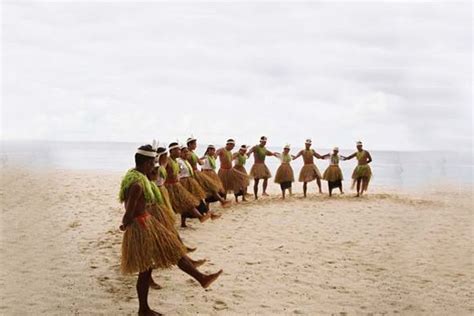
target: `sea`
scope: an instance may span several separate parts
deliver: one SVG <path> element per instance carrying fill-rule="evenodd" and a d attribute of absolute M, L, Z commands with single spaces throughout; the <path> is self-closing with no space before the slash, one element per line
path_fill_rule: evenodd
<path fill-rule="evenodd" d="M 134 155 L 136 148 L 141 144 L 129 142 L 70 142 L 48 141 L 1 141 L 0 164 L 2 168 L 16 167 L 36 169 L 86 170 L 95 171 L 123 172 L 134 166 Z M 444 183 L 473 184 L 474 167 L 472 152 L 436 151 L 381 151 L 368 149 L 373 159 L 371 166 L 373 173 L 372 185 L 376 185 L 403 188 L 408 188 L 428 184 Z M 340 164 L 346 181 L 350 180 L 352 171 L 356 164 L 356 159 L 341 161 Z M 267 157 L 267 164 L 274 175 L 280 161 L 273 157 Z M 316 164 L 322 173 L 329 164 L 329 160 L 316 160 Z M 291 163 L 297 176 L 302 164 L 302 158 Z M 346 156 L 354 152 L 354 149 L 341 149 L 340 154 Z M 320 154 L 330 153 L 330 149 L 324 148 L 313 148 Z M 204 153 L 206 147 L 198 147 L 197 152 L 200 155 Z M 280 152 L 282 147 L 268 147 L 269 150 Z M 249 172 L 253 159 L 249 159 L 246 166 Z M 296 154 L 301 148 L 292 148 L 292 154 Z"/>

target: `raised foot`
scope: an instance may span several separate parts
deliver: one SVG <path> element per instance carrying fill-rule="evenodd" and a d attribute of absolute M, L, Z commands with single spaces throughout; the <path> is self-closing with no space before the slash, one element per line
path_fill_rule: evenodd
<path fill-rule="evenodd" d="M 200 283 L 202 287 L 206 289 L 207 288 L 222 274 L 223 270 L 221 269 L 216 273 L 209 275 L 205 276 L 201 282 Z"/>
<path fill-rule="evenodd" d="M 208 220 L 211 216 L 209 213 L 207 213 L 203 215 L 199 218 L 200 223 L 201 222 L 202 223 Z"/>

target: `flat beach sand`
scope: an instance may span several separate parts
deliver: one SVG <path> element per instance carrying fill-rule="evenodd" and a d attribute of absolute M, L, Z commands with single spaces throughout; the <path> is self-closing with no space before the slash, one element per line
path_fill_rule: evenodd
<path fill-rule="evenodd" d="M 272 182 L 271 196 L 222 210 L 222 219 L 202 224 L 189 220 L 190 228 L 179 231 L 187 244 L 199 248 L 191 257 L 210 259 L 201 271 L 213 272 L 223 267 L 225 273 L 208 290 L 204 290 L 188 276 L 176 268 L 154 272 L 154 278 L 163 286 L 163 290 L 150 290 L 150 306 L 163 313 L 173 315 L 236 315 L 247 314 L 270 315 L 293 314 L 320 315 L 394 315 L 468 315 L 474 313 L 473 292 L 473 189 L 454 186 L 417 189 L 412 193 L 372 186 L 367 197 L 356 199 L 345 180 L 346 195 L 331 197 L 315 194 L 315 183 L 310 184 L 311 193 L 308 199 L 302 199 L 301 184 L 296 184 L 295 196 L 285 201 L 279 200 L 278 189 Z M 135 289 L 136 276 L 124 276 L 119 273 L 120 251 L 122 234 L 118 229 L 124 210 L 117 200 L 117 193 L 122 174 L 117 173 L 70 171 L 33 171 L 22 169 L 2 169 L 1 185 L 0 286 L 1 291 L 0 314 L 5 315 L 135 315 L 138 307 Z"/>

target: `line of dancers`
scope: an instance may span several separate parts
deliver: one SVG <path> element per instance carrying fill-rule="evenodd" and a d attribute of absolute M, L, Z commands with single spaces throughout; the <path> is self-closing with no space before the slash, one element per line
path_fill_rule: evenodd
<path fill-rule="evenodd" d="M 218 202 L 224 207 L 228 207 L 231 202 L 226 198 L 229 193 L 233 193 L 237 204 L 240 196 L 244 202 L 249 195 L 247 191 L 251 177 L 254 181 L 254 198 L 258 199 L 259 184 L 262 182 L 263 195 L 267 195 L 268 179 L 273 176 L 265 163 L 266 156 L 273 156 L 280 159 L 281 163 L 276 173 L 275 182 L 280 184 L 283 199 L 288 189 L 290 195 L 295 176 L 290 163 L 301 156 L 305 162 L 299 174 L 299 181 L 303 183 L 304 196 L 307 197 L 307 184 L 315 180 L 321 193 L 321 179 L 328 181 L 329 196 L 336 187 L 343 193 L 342 184 L 343 176 L 339 164 L 340 159 L 347 160 L 357 157 L 358 163 L 352 176 L 357 187 L 357 197 L 367 190 L 372 173 L 369 164 L 372 160 L 369 152 L 364 150 L 361 142 L 357 142 L 357 151 L 346 157 L 339 155 L 339 150 L 335 147 L 332 153 L 321 155 L 311 149 L 312 141 L 308 138 L 305 143 L 305 148 L 295 156 L 290 154 L 290 145 L 285 146 L 282 153 L 272 152 L 266 148 L 267 137 L 262 136 L 258 145 L 249 148 L 245 145 L 240 146 L 238 152 L 232 152 L 236 144 L 233 139 L 227 139 L 225 147 L 217 149 L 212 145 L 208 146 L 203 156 L 199 157 L 195 152 L 198 140 L 192 137 L 188 139 L 186 145 L 181 145 L 176 142 L 169 144 L 168 149 L 161 147 L 154 141 L 152 145 L 145 145 L 138 148 L 135 154 L 135 168 L 128 170 L 121 183 L 118 200 L 125 205 L 125 211 L 120 228 L 124 233 L 122 247 L 121 269 L 124 274 L 138 273 L 137 290 L 139 301 L 139 315 L 161 315 L 148 306 L 148 288 L 161 288 L 152 278 L 152 269 L 165 269 L 175 265 L 198 281 L 203 288 L 209 287 L 221 274 L 222 270 L 212 274 L 203 274 L 197 269 L 207 260 L 194 260 L 188 255 L 197 249 L 185 245 L 176 228 L 176 214 L 180 215 L 182 227 L 187 227 L 186 222 L 187 218 L 196 218 L 201 222 L 218 219 L 221 215 L 211 211 L 210 204 Z M 314 158 L 331 160 L 322 177 L 314 162 Z M 252 154 L 254 158 L 254 163 L 248 174 L 245 167 L 247 160 Z M 217 159 L 220 163 L 220 167 L 217 171 Z"/>

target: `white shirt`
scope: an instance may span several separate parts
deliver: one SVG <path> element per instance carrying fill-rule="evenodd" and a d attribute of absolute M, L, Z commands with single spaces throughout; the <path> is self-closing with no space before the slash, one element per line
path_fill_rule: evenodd
<path fill-rule="evenodd" d="M 179 165 L 179 171 L 178 175 L 179 179 L 183 178 L 190 177 L 192 176 L 184 160 L 180 158 L 176 158 L 178 159 L 176 160 Z"/>

